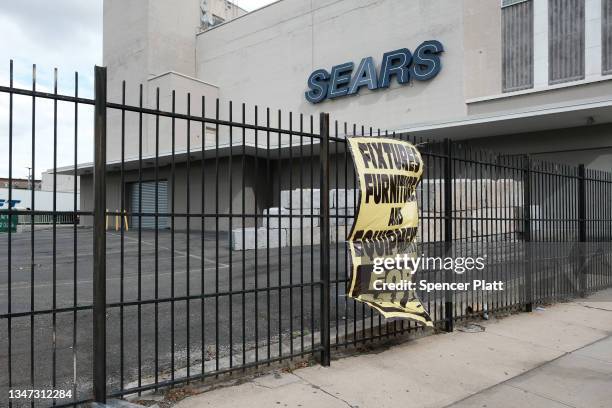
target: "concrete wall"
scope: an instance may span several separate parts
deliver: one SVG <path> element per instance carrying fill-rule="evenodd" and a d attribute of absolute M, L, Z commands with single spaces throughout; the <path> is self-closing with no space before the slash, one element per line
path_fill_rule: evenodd
<path fill-rule="evenodd" d="M 468 111 L 470 115 L 493 115 L 500 112 L 529 112 L 530 110 L 541 109 L 547 107 L 556 107 L 570 105 L 577 105 L 582 103 L 601 102 L 608 101 L 610 93 L 612 92 L 612 81 L 598 82 L 586 83 L 574 86 L 563 86 L 550 89 L 545 92 L 532 92 L 522 93 L 508 97 L 502 97 L 478 101 L 468 101 Z M 604 120 L 609 121 L 610 117 L 605 117 Z"/>
<path fill-rule="evenodd" d="M 143 89 L 145 107 L 153 108 L 157 107 L 157 91 L 159 87 L 159 106 L 162 111 L 172 112 L 172 91 L 175 91 L 174 111 L 181 114 L 187 114 L 187 100 L 190 93 L 190 114 L 201 118 L 202 112 L 202 96 L 206 97 L 206 112 L 214 112 L 215 101 L 218 94 L 217 88 L 201 81 L 173 72 L 168 72 L 146 80 Z M 110 110 L 108 116 L 108 142 L 107 156 L 109 161 L 118 161 L 121 157 L 121 111 Z M 139 153 L 139 114 L 134 112 L 125 112 L 125 156 L 126 160 L 137 158 Z M 154 156 L 156 151 L 156 116 L 145 114 L 142 120 L 142 157 Z M 159 152 L 160 156 L 168 154 L 172 151 L 172 120 L 167 117 L 159 116 Z M 175 143 L 175 151 L 187 151 L 187 121 L 182 119 L 175 119 L 174 123 Z M 201 122 L 190 121 L 190 141 L 192 150 L 199 150 L 202 145 L 202 129 Z M 208 136 L 207 145 L 212 144 L 214 130 L 209 123 L 207 131 Z"/>
<path fill-rule="evenodd" d="M 108 100 L 115 102 L 122 102 L 122 81 L 126 81 L 126 104 L 138 106 L 140 97 L 139 86 L 143 84 L 143 106 L 151 108 L 155 107 L 155 93 L 158 86 L 165 103 L 161 105 L 165 111 L 172 109 L 167 100 L 173 88 L 177 90 L 177 100 L 181 106 L 177 107 L 177 112 L 185 112 L 179 109 L 185 102 L 187 92 L 194 92 L 194 110 L 199 108 L 200 95 L 207 95 L 212 99 L 216 98 L 216 92 L 213 86 L 194 79 L 195 73 L 195 45 L 196 33 L 200 31 L 200 9 L 199 0 L 182 0 L 178 3 L 171 0 L 105 0 L 104 5 L 104 21 L 103 60 L 108 69 Z M 110 110 L 108 128 L 109 141 L 108 160 L 117 160 L 120 156 L 120 145 L 121 129 L 120 112 Z M 138 152 L 138 142 L 139 126 L 137 115 L 128 114 L 125 121 L 126 144 L 126 157 L 135 157 Z M 151 154 L 151 147 L 154 143 L 153 118 L 144 117 L 143 126 L 143 155 Z M 181 75 L 163 75 L 178 71 Z"/>
<path fill-rule="evenodd" d="M 228 158 L 220 158 L 218 169 L 219 180 L 218 189 L 218 214 L 230 214 L 230 200 L 233 214 L 242 214 L 242 157 L 234 157 L 231 164 L 232 174 L 232 184 L 231 193 L 229 187 L 230 163 Z M 190 180 L 190 213 L 202 213 L 202 191 L 204 187 L 205 213 L 211 215 L 216 213 L 216 160 L 205 160 L 205 171 L 206 176 L 204 185 L 201 178 L 202 170 L 199 161 L 191 163 Z M 271 205 L 266 192 L 265 180 L 254 173 L 255 159 L 247 156 L 244 161 L 245 171 L 244 188 L 245 213 L 251 214 L 258 213 Z M 176 168 L 174 190 L 175 206 L 174 213 L 187 213 L 187 169 L 185 163 L 177 163 Z M 107 174 L 107 210 L 118 211 L 121 207 L 121 176 L 117 171 Z M 81 208 L 85 211 L 93 211 L 92 176 L 82 176 Z M 170 165 L 159 168 L 159 179 L 168 181 L 168 211 L 171 212 L 173 186 Z M 138 171 L 127 171 L 125 175 L 125 202 L 128 213 L 135 212 L 130 207 L 129 184 L 139 181 Z M 155 181 L 154 168 L 144 168 L 142 176 L 143 181 Z M 185 217 L 176 216 L 175 221 L 175 230 L 182 230 L 186 228 Z M 221 215 L 219 219 L 219 229 L 226 232 L 229 226 L 228 217 Z M 213 231 L 215 227 L 215 217 L 207 216 L 205 228 Z M 191 220 L 191 229 L 200 230 L 201 218 Z M 85 226 L 92 226 L 92 217 L 83 217 L 81 224 Z M 232 227 L 242 227 L 242 218 L 233 218 Z M 254 217 L 245 218 L 244 227 L 254 226 Z M 255 191 L 256 187 L 258 192 L 257 209 L 255 209 Z M 265 169 L 265 163 L 259 163 L 258 168 Z"/>
<path fill-rule="evenodd" d="M 61 192 L 74 192 L 74 176 L 68 175 L 58 174 L 56 178 L 56 191 Z M 42 172 L 41 190 L 46 191 L 54 191 L 54 181 L 53 172 L 47 172 L 43 173 Z M 80 179 L 81 178 L 77 177 L 77 193 L 80 189 Z"/>
<path fill-rule="evenodd" d="M 347 1 L 325 0 L 285 0 L 200 34 L 197 38 L 197 76 L 218 86 L 222 98 L 308 114 L 323 111 L 333 112 L 335 120 L 352 122 L 358 120 L 366 125 L 400 128 L 410 123 L 430 121 L 434 119 L 451 119 L 466 116 L 464 86 L 463 7 L 462 3 L 437 0 L 398 1 L 394 0 L 363 0 Z M 442 58 L 443 69 L 436 78 L 425 82 L 415 81 L 407 86 L 392 85 L 390 89 L 374 92 L 363 90 L 358 95 L 312 105 L 305 100 L 306 82 L 311 72 L 319 68 L 330 69 L 335 64 L 351 61 L 358 63 L 363 57 L 372 56 L 379 65 L 384 52 L 404 47 L 414 50 L 421 42 L 433 39 L 441 41 L 445 48 Z"/>
<path fill-rule="evenodd" d="M 465 97 L 469 99 L 501 93 L 502 85 L 502 56 L 501 49 L 502 45 L 501 30 L 501 9 L 499 1 L 483 0 L 464 0 L 464 43 L 465 57 L 464 61 L 465 71 L 464 75 Z"/>
<path fill-rule="evenodd" d="M 487 149 L 514 155 L 523 154 L 529 154 L 536 159 L 576 166 L 583 163 L 588 168 L 612 172 L 612 124 L 601 124 L 540 132 L 536 132 L 497 137 L 489 137 L 469 140 L 468 142 L 472 147 Z"/>

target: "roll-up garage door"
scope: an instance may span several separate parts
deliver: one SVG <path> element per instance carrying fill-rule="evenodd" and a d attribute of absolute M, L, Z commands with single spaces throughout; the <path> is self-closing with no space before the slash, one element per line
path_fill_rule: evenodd
<path fill-rule="evenodd" d="M 135 229 L 139 227 L 139 219 L 138 215 L 140 206 L 142 204 L 142 214 L 154 214 L 156 209 L 156 195 L 155 180 L 148 182 L 142 182 L 142 203 L 140 204 L 140 194 L 139 183 L 134 183 L 130 184 L 131 209 L 131 228 Z M 158 213 L 168 213 L 168 192 L 167 181 L 159 181 L 157 194 L 158 200 L 157 205 L 158 209 Z M 155 229 L 155 216 L 142 216 L 141 220 L 143 229 Z M 168 227 L 168 221 L 167 217 L 159 217 L 158 228 L 163 229 Z"/>

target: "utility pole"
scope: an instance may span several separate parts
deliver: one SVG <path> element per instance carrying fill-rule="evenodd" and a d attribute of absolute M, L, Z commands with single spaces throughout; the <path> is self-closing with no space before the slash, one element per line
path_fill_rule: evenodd
<path fill-rule="evenodd" d="M 32 168 L 30 167 L 26 167 L 28 170 L 28 189 L 33 190 L 33 184 L 31 176 L 31 172 Z"/>

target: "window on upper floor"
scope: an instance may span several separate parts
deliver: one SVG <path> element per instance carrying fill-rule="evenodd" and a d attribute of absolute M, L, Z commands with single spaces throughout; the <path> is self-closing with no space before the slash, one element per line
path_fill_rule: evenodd
<path fill-rule="evenodd" d="M 585 0 L 548 0 L 548 16 L 549 20 L 548 31 L 549 37 L 548 41 L 549 57 L 549 85 L 583 79 L 585 75 Z"/>
<path fill-rule="evenodd" d="M 502 21 L 502 92 L 510 92 L 533 87 L 534 71 L 534 32 L 533 0 L 503 0 L 501 13 Z"/>

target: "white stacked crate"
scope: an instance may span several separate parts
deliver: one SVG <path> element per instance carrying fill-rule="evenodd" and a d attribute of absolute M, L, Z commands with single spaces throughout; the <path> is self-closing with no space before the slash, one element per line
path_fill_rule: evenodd
<path fill-rule="evenodd" d="M 281 191 L 280 207 L 272 207 L 263 210 L 261 227 L 255 228 L 241 228 L 232 230 L 232 250 L 253 250 L 257 240 L 257 249 L 274 248 L 292 246 L 305 246 L 316 245 L 320 244 L 320 189 L 296 189 Z M 344 242 L 352 224 L 355 213 L 354 203 L 358 193 L 354 190 L 339 189 L 330 191 L 330 236 L 331 242 Z"/>
<path fill-rule="evenodd" d="M 516 232 L 522 232 L 523 191 L 521 182 L 509 179 L 494 180 L 490 179 L 456 179 L 453 183 L 453 212 L 455 219 L 453 225 L 453 239 L 459 239 L 489 235 L 499 235 Z M 280 206 L 264 209 L 261 226 L 257 228 L 236 229 L 232 231 L 232 250 L 246 250 L 255 249 L 256 241 L 258 249 L 270 248 L 318 245 L 320 241 L 320 191 L 316 189 L 281 190 Z M 424 242 L 443 241 L 444 187 L 444 181 L 439 179 L 422 181 L 417 190 L 418 203 L 422 217 L 419 223 L 419 237 Z M 345 241 L 354 220 L 359 192 L 354 189 L 335 189 L 330 191 L 330 238 L 332 243 Z M 532 218 L 538 218 L 540 208 L 538 206 L 532 206 Z M 535 230 L 539 229 L 539 222 L 533 222 L 531 227 Z"/>

